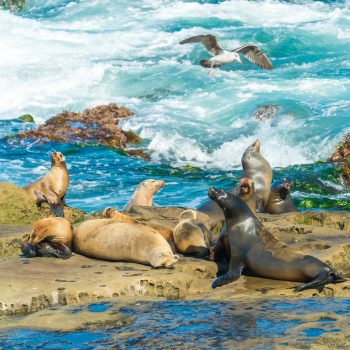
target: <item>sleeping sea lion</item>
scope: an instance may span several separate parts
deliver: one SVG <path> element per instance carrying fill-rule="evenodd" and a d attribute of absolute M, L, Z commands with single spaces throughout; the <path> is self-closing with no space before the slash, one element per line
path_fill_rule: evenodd
<path fill-rule="evenodd" d="M 210 188 L 208 192 L 209 197 L 217 203 L 224 211 L 227 230 L 219 238 L 217 244 L 214 248 L 214 257 L 217 262 L 225 258 L 229 260 L 229 269 L 226 274 L 216 279 L 213 284 L 213 288 L 231 283 L 239 278 L 243 269 L 258 276 L 281 280 L 304 282 L 305 283 L 296 287 L 294 291 L 300 291 L 313 288 L 322 289 L 326 283 L 338 283 L 346 280 L 330 267 L 318 259 L 314 257 L 295 250 L 288 247 L 288 245 L 280 241 L 271 233 L 264 228 L 260 222 L 251 211 L 245 202 L 238 197 L 223 190 L 218 190 L 214 188 Z"/>
<path fill-rule="evenodd" d="M 35 182 L 24 187 L 24 188 L 34 200 L 39 208 L 43 202 L 47 202 L 55 215 L 59 217 L 64 217 L 64 211 L 65 197 L 69 183 L 69 176 L 65 160 L 65 158 L 61 152 L 53 152 L 51 155 L 51 168 L 49 173 Z"/>
<path fill-rule="evenodd" d="M 241 199 L 245 201 L 254 213 L 256 212 L 256 194 L 254 182 L 248 178 L 242 178 L 239 182 L 239 187 L 229 190 L 229 193 L 239 195 Z M 213 228 L 221 221 L 224 221 L 224 214 L 222 210 L 213 200 L 209 200 L 199 207 L 198 210 L 208 215 L 210 220 L 209 223 L 210 227 Z"/>
<path fill-rule="evenodd" d="M 173 231 L 170 229 L 164 226 L 154 223 L 146 222 L 148 223 L 140 222 L 127 215 L 122 213 L 115 209 L 111 207 L 106 207 L 108 208 L 105 208 L 102 214 L 102 218 L 106 218 L 113 219 L 117 220 L 121 222 L 133 223 L 137 223 L 141 225 L 145 225 L 153 228 L 165 238 L 171 247 L 173 252 L 177 254 L 177 250 L 174 242 Z"/>
<path fill-rule="evenodd" d="M 56 257 L 66 259 L 72 255 L 72 251 L 71 251 L 73 239 L 73 229 L 69 221 L 63 218 L 55 217 L 50 217 L 48 218 L 40 219 L 33 224 L 31 234 L 24 238 L 21 247 L 22 252 L 25 257 L 45 256 L 50 257 Z"/>
<path fill-rule="evenodd" d="M 287 178 L 281 178 L 283 179 L 276 180 L 271 187 L 269 198 L 266 206 L 264 212 L 271 214 L 281 214 L 291 212 L 297 212 L 299 211 L 296 207 L 290 194 L 291 189 L 292 185 L 291 179 Z"/>
<path fill-rule="evenodd" d="M 271 185 L 272 177 L 272 170 L 270 165 L 266 159 L 261 155 L 260 150 L 260 140 L 256 140 L 253 144 L 249 146 L 242 156 L 242 161 L 243 171 L 246 178 L 252 179 L 255 185 L 257 202 L 257 212 L 263 212 L 268 200 Z"/>
<path fill-rule="evenodd" d="M 178 256 L 174 255 L 168 242 L 154 229 L 146 225 L 122 222 L 112 219 L 95 219 L 83 223 L 77 228 L 74 238 L 74 251 L 85 256 L 92 258 L 114 261 L 119 261 L 134 262 L 151 266 L 155 268 L 163 267 L 170 268 L 178 261 Z"/>
<path fill-rule="evenodd" d="M 210 251 L 211 233 L 205 226 L 205 225 L 197 222 L 197 213 L 193 210 L 189 209 L 184 211 L 180 214 L 179 221 L 177 225 L 174 229 L 174 241 L 177 249 L 180 253 L 185 254 L 192 254 L 198 256 L 204 256 L 209 255 Z"/>
<path fill-rule="evenodd" d="M 150 179 L 141 182 L 136 189 L 133 194 L 130 200 L 124 209 L 126 212 L 130 211 L 131 207 L 135 205 L 146 206 L 152 206 L 153 202 L 153 198 L 154 194 L 158 192 L 162 188 L 165 186 L 165 182 L 161 180 L 156 180 Z"/>

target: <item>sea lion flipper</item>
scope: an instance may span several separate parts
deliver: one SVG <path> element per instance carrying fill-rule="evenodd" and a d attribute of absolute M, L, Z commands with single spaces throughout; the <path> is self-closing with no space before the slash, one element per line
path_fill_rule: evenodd
<path fill-rule="evenodd" d="M 60 257 L 58 251 L 50 244 L 46 242 L 44 243 L 39 243 L 37 246 L 37 250 L 39 254 L 39 256 L 46 257 L 54 257 L 58 258 Z"/>
<path fill-rule="evenodd" d="M 72 255 L 72 251 L 69 247 L 64 244 L 61 244 L 58 248 L 57 250 L 61 259 L 69 259 Z"/>
<path fill-rule="evenodd" d="M 220 287 L 233 282 L 238 279 L 241 275 L 241 269 L 239 268 L 235 270 L 229 270 L 226 274 L 221 276 L 214 281 L 212 285 L 212 288 Z"/>
<path fill-rule="evenodd" d="M 297 286 L 294 290 L 294 292 L 299 292 L 308 289 L 312 289 L 314 288 L 318 290 L 318 291 L 322 291 L 325 285 L 329 283 L 338 283 L 346 281 L 346 279 L 337 273 L 333 271 L 329 272 L 330 271 L 325 271 L 321 274 L 315 279 L 310 282 Z"/>
<path fill-rule="evenodd" d="M 45 198 L 50 207 L 51 211 L 55 214 L 56 217 L 64 217 L 64 203 L 58 196 L 55 192 L 51 191 L 48 191 L 44 194 L 41 195 L 45 197 Z"/>

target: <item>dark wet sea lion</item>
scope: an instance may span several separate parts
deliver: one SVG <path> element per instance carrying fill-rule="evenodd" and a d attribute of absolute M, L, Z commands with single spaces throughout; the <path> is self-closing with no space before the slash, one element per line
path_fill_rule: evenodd
<path fill-rule="evenodd" d="M 233 188 L 227 192 L 234 194 L 241 196 L 239 197 L 246 202 L 253 212 L 256 212 L 256 194 L 254 182 L 250 179 L 246 178 L 242 178 L 239 182 L 239 188 Z M 209 224 L 211 228 L 214 228 L 220 221 L 224 221 L 225 218 L 222 210 L 213 200 L 209 200 L 197 209 L 209 216 Z"/>
<path fill-rule="evenodd" d="M 303 282 L 305 283 L 296 287 L 294 291 L 300 291 L 313 288 L 322 289 L 326 283 L 338 283 L 346 280 L 330 267 L 315 257 L 308 255 L 290 248 L 284 243 L 278 240 L 275 236 L 265 229 L 246 204 L 238 197 L 223 190 L 218 190 L 214 188 L 210 188 L 208 192 L 209 197 L 217 203 L 224 211 L 227 230 L 219 238 L 217 244 L 214 249 L 214 258 L 217 262 L 224 258 L 229 260 L 229 269 L 226 274 L 216 279 L 213 284 L 213 288 L 228 284 L 238 279 L 244 269 L 248 272 L 258 276 L 281 280 Z"/>
<path fill-rule="evenodd" d="M 63 218 L 53 217 L 41 219 L 33 224 L 31 234 L 24 238 L 21 247 L 24 257 L 33 257 L 38 256 L 55 257 L 65 259 L 69 258 L 72 254 L 71 250 L 73 241 L 73 229 L 69 221 Z"/>
<path fill-rule="evenodd" d="M 153 206 L 153 198 L 154 194 L 158 192 L 162 188 L 165 186 L 165 182 L 162 180 L 157 180 L 149 179 L 141 182 L 138 186 L 134 192 L 130 200 L 124 209 L 124 211 L 129 212 L 133 205 L 147 206 Z"/>
<path fill-rule="evenodd" d="M 64 211 L 65 197 L 69 183 L 69 176 L 65 160 L 65 158 L 61 152 L 53 152 L 51 155 L 51 168 L 49 173 L 35 182 L 24 187 L 24 188 L 34 200 L 39 208 L 43 202 L 47 202 L 55 215 L 59 217 L 64 217 Z"/>
<path fill-rule="evenodd" d="M 263 212 L 269 196 L 272 178 L 272 170 L 270 165 L 260 152 L 260 141 L 256 140 L 253 144 L 249 146 L 242 156 L 242 163 L 244 176 L 254 181 L 255 186 L 257 201 L 257 212 Z"/>
<path fill-rule="evenodd" d="M 183 254 L 200 256 L 204 256 L 209 255 L 210 251 L 211 233 L 205 226 L 205 225 L 197 222 L 197 214 L 195 210 L 188 209 L 181 213 L 179 218 L 179 222 L 174 229 L 173 235 L 175 244 L 178 251 Z"/>
<path fill-rule="evenodd" d="M 292 185 L 291 179 L 287 178 L 281 178 L 283 179 L 276 180 L 271 187 L 269 198 L 266 206 L 265 207 L 265 212 L 272 214 L 281 214 L 291 212 L 297 212 L 299 211 L 296 207 L 290 194 L 291 189 Z"/>

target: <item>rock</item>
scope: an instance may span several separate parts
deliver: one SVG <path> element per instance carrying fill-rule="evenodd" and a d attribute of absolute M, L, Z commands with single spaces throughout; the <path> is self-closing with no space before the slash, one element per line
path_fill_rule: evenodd
<path fill-rule="evenodd" d="M 252 118 L 261 121 L 269 121 L 273 119 L 276 115 L 279 110 L 279 107 L 275 105 L 261 105 L 263 106 L 259 106 L 256 111 L 252 114 Z"/>
<path fill-rule="evenodd" d="M 0 8 L 9 9 L 12 11 L 17 11 L 22 10 L 24 6 L 26 1 L 24 0 L 0 0 Z"/>
<path fill-rule="evenodd" d="M 29 114 L 25 114 L 21 116 L 17 119 L 21 122 L 29 123 L 33 123 L 35 122 L 33 116 Z"/>
<path fill-rule="evenodd" d="M 183 257 L 172 269 L 155 269 L 139 264 L 120 262 L 113 262 L 91 259 L 75 254 L 68 260 L 41 258 L 24 259 L 19 257 L 19 245 L 21 237 L 30 231 L 30 226 L 19 228 L 1 225 L 0 230 L 0 282 L 1 289 L 0 298 L 0 315 L 25 314 L 52 307 L 100 301 L 112 298 L 131 297 L 135 301 L 148 297 L 154 300 L 161 298 L 172 299 L 201 299 L 226 300 L 243 298 L 310 297 L 350 297 L 350 280 L 343 283 L 326 285 L 323 291 L 309 290 L 298 293 L 293 293 L 293 287 L 301 283 L 246 276 L 242 276 L 235 282 L 221 288 L 212 289 L 211 285 L 219 268 L 213 261 Z M 317 257 L 334 268 L 346 277 L 350 277 L 350 212 L 341 212 L 318 211 L 293 213 L 279 215 L 259 214 L 264 226 L 278 238 L 292 248 Z M 135 206 L 131 215 L 143 222 L 153 222 L 173 229 L 183 208 L 169 207 L 159 208 Z M 208 217 L 202 213 L 200 220 L 207 223 Z"/>
<path fill-rule="evenodd" d="M 152 207 L 134 205 L 130 210 L 130 212 L 124 214 L 131 216 L 136 220 L 142 222 L 161 225 L 169 229 L 173 230 L 178 223 L 179 215 L 187 208 L 171 207 Z M 205 224 L 209 229 L 209 217 L 205 214 L 197 211 L 197 218 L 198 222 Z"/>
<path fill-rule="evenodd" d="M 35 203 L 25 190 L 20 188 L 15 185 L 7 183 L 0 183 L 0 224 L 19 225 L 17 226 L 23 225 L 30 224 L 41 218 L 39 211 Z"/>
<path fill-rule="evenodd" d="M 51 118 L 38 128 L 21 132 L 14 137 L 24 139 L 37 139 L 43 142 L 53 141 L 71 143 L 97 144 L 119 149 L 125 149 L 128 145 L 141 142 L 141 138 L 132 131 L 124 131 L 118 125 L 120 120 L 133 116 L 133 113 L 124 107 L 119 107 L 114 103 L 98 106 L 94 108 L 88 109 L 81 113 L 70 112 L 66 111 Z M 147 155 L 141 150 L 125 150 L 125 154 L 128 154 L 140 157 L 144 159 L 149 159 Z"/>
<path fill-rule="evenodd" d="M 53 215 L 47 203 L 42 204 L 42 208 L 38 209 L 35 203 L 25 190 L 10 183 L 0 183 L 0 224 L 5 224 L 17 226 L 21 226 L 34 223 L 36 221 L 42 218 L 48 217 Z M 81 210 L 65 206 L 64 209 L 65 218 L 73 224 L 78 223 L 86 219 L 86 214 Z"/>
<path fill-rule="evenodd" d="M 336 148 L 331 156 L 328 160 L 328 162 L 333 163 L 340 163 L 340 181 L 343 185 L 345 187 L 349 188 L 350 186 L 350 133 L 349 133 L 345 135 L 343 139 L 340 143 Z"/>

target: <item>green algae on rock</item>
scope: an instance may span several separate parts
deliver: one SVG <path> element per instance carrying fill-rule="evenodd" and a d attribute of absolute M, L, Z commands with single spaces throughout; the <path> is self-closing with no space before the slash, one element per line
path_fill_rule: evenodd
<path fill-rule="evenodd" d="M 150 158 L 141 150 L 134 151 L 125 149 L 129 144 L 141 143 L 141 138 L 132 131 L 128 131 L 122 130 L 119 126 L 120 120 L 130 117 L 134 115 L 131 111 L 124 107 L 119 107 L 114 103 L 106 105 L 101 105 L 84 111 L 80 113 L 65 111 L 51 118 L 38 128 L 19 133 L 14 137 L 24 139 L 36 139 L 42 142 L 52 141 L 79 144 L 88 144 L 101 145 L 118 149 L 123 149 L 127 154 L 140 157 L 146 160 Z"/>
<path fill-rule="evenodd" d="M 30 123 L 34 123 L 35 121 L 33 116 L 29 114 L 25 114 L 23 115 L 22 115 L 17 119 L 21 122 Z"/>
<path fill-rule="evenodd" d="M 0 224 L 19 225 L 23 225 L 30 224 L 41 218 L 40 213 L 35 203 L 25 190 L 16 186 L 12 184 L 6 183 L 0 183 Z"/>

